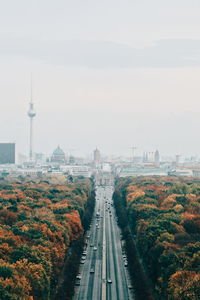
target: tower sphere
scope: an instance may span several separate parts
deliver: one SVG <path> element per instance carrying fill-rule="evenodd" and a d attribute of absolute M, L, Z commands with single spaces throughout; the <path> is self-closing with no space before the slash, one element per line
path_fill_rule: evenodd
<path fill-rule="evenodd" d="M 35 117 L 36 115 L 36 113 L 33 107 L 33 103 L 30 103 L 30 107 L 28 112 L 28 116 L 31 118 Z"/>

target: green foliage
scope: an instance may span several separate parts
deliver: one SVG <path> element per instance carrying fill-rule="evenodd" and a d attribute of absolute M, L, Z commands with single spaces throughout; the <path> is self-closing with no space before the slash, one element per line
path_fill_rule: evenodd
<path fill-rule="evenodd" d="M 184 288 L 178 278 L 189 282 L 189 277 L 192 273 L 195 278 L 199 278 L 200 267 L 200 208 L 199 204 L 200 186 L 200 182 L 196 182 L 183 178 L 182 179 L 166 177 L 154 178 L 129 178 L 121 178 L 116 181 L 116 190 L 114 196 L 115 205 L 118 216 L 120 216 L 120 227 L 127 226 L 127 221 L 133 235 L 136 236 L 136 244 L 143 262 L 146 270 L 151 280 L 159 299 L 173 300 L 180 299 L 196 300 L 200 294 L 199 285 L 194 282 L 190 285 L 190 289 L 183 292 L 186 298 L 183 298 L 180 293 Z M 134 193 L 143 196 L 134 197 Z M 177 273 L 186 271 L 186 273 Z M 187 293 L 190 297 L 186 297 Z M 127 235 L 125 237 L 127 242 Z"/>
<path fill-rule="evenodd" d="M 11 267 L 9 266 L 1 266 L 0 264 L 0 277 L 3 277 L 4 279 L 12 277 L 13 273 L 13 271 Z"/>
<path fill-rule="evenodd" d="M 89 226 L 85 218 L 91 219 L 94 206 L 94 197 L 92 197 L 92 184 L 90 180 L 84 180 L 76 180 L 76 183 L 67 185 L 49 184 L 47 181 L 38 183 L 30 182 L 20 182 L 8 185 L 0 185 L 0 200 L 1 204 L 0 211 L 0 299 L 5 300 L 23 300 L 27 299 L 42 300 L 50 300 L 55 292 L 59 277 L 65 264 L 66 257 L 69 257 L 68 250 L 71 245 L 83 235 L 83 226 Z M 70 295 L 73 290 L 71 285 L 71 290 L 66 292 Z M 72 268 L 69 261 L 68 266 Z"/>

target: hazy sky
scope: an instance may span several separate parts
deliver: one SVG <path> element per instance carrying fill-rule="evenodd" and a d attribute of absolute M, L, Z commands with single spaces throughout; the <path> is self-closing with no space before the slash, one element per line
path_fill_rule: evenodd
<path fill-rule="evenodd" d="M 27 154 L 28 150 L 29 122 L 27 115 L 28 105 L 30 98 L 30 73 L 33 73 L 33 94 L 37 115 L 34 126 L 34 151 L 51 153 L 58 144 L 67 152 L 71 151 L 76 155 L 89 153 L 97 146 L 105 153 L 110 153 L 130 155 L 132 145 L 136 145 L 140 151 L 146 150 L 152 151 L 157 148 L 163 153 L 189 155 L 200 154 L 200 140 L 199 136 L 200 118 L 200 0 L 100 0 L 0 0 L 0 128 L 0 141 L 16 141 L 18 151 Z"/>

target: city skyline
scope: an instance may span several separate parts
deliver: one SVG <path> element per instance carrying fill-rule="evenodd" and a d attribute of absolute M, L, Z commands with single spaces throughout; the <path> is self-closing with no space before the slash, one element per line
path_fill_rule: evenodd
<path fill-rule="evenodd" d="M 200 90 L 199 84 L 200 70 L 200 24 L 198 13 L 200 6 L 199 1 L 193 1 L 193 5 L 180 0 L 161 3 L 157 0 L 151 1 L 134 2 L 127 0 L 122 3 L 118 1 L 94 1 L 88 0 L 83 4 L 80 0 L 76 3 L 61 0 L 58 7 L 54 1 L 16 1 L 11 0 L 0 4 L 0 47 L 0 96 L 2 100 L 0 115 L 0 126 L 5 129 L 0 132 L 0 141 L 16 141 L 17 152 L 27 154 L 29 150 L 29 124 L 26 115 L 30 92 L 30 73 L 33 72 L 34 88 L 33 94 L 37 117 L 34 127 L 35 135 L 35 151 L 49 153 L 60 143 L 64 149 L 75 149 L 76 155 L 85 155 L 92 152 L 96 145 L 105 153 L 112 154 L 129 155 L 129 148 L 134 144 L 144 151 L 160 150 L 163 155 L 175 155 L 180 153 L 185 156 L 196 155 L 200 152 L 200 142 L 196 133 L 200 125 L 199 116 L 200 106 L 199 102 Z"/>
<path fill-rule="evenodd" d="M 0 300 L 160 300 L 199 300 L 200 290 L 200 161 L 200 140 L 197 132 L 200 127 L 200 0 L 122 0 L 6 0 L 0 2 L 0 186 Z"/>

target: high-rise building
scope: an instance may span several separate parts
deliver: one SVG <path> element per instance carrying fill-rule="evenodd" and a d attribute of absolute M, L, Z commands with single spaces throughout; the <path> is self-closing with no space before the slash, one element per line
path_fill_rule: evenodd
<path fill-rule="evenodd" d="M 33 159 L 33 120 L 36 115 L 36 113 L 34 109 L 34 107 L 32 95 L 32 79 L 31 82 L 31 97 L 29 106 L 28 115 L 30 119 L 30 140 L 29 157 L 30 161 L 34 160 Z"/>
<path fill-rule="evenodd" d="M 101 158 L 100 151 L 96 148 L 94 151 L 94 162 L 95 164 L 99 164 L 101 160 Z"/>
<path fill-rule="evenodd" d="M 180 162 L 180 157 L 182 156 L 177 154 L 175 157 L 175 165 L 178 166 Z"/>
<path fill-rule="evenodd" d="M 154 161 L 157 166 L 160 164 L 160 155 L 158 150 L 157 149 L 154 155 Z"/>
<path fill-rule="evenodd" d="M 144 152 L 143 155 L 143 163 L 149 162 L 148 161 L 148 156 L 147 152 Z"/>
<path fill-rule="evenodd" d="M 15 164 L 15 143 L 0 143 L 0 164 Z"/>

